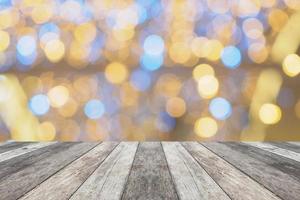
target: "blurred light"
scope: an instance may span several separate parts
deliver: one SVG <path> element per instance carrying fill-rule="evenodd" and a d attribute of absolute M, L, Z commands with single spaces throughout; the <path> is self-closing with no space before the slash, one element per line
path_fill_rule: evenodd
<path fill-rule="evenodd" d="M 282 65 L 284 73 L 291 77 L 293 77 L 297 76 L 300 72 L 300 57 L 296 54 L 289 54 L 284 60 Z"/>
<path fill-rule="evenodd" d="M 10 43 L 10 37 L 8 33 L 4 31 L 0 30 L 0 52 L 1 52 L 5 51 L 8 47 Z"/>
<path fill-rule="evenodd" d="M 113 62 L 106 66 L 105 71 L 105 76 L 108 81 L 115 84 L 119 84 L 123 82 L 127 79 L 128 73 L 128 71 L 125 65 L 122 64 L 117 62 Z"/>
<path fill-rule="evenodd" d="M 197 80 L 206 75 L 210 75 L 214 76 L 215 73 L 213 67 L 207 64 L 200 64 L 196 66 L 193 71 L 193 77 L 196 81 Z"/>
<path fill-rule="evenodd" d="M 132 72 L 130 80 L 131 83 L 134 88 L 139 91 L 146 91 L 151 85 L 151 79 L 150 75 L 146 72 L 142 70 L 136 70 Z"/>
<path fill-rule="evenodd" d="M 269 14 L 268 17 L 268 21 L 274 32 L 279 32 L 286 23 L 287 22 L 289 17 L 288 16 L 283 10 L 277 9 L 272 9 Z"/>
<path fill-rule="evenodd" d="M 83 44 L 87 44 L 91 42 L 96 38 L 97 30 L 94 24 L 90 23 L 83 23 L 76 27 L 75 31 L 74 29 L 74 34 L 75 38 L 79 43 Z"/>
<path fill-rule="evenodd" d="M 49 110 L 50 108 L 50 104 L 49 100 L 47 96 L 43 94 L 39 94 L 32 97 L 29 102 L 29 107 L 30 109 L 33 113 L 34 114 L 38 116 L 46 114 Z"/>
<path fill-rule="evenodd" d="M 207 0 L 207 2 L 209 9 L 210 9 L 214 12 L 219 14 L 223 14 L 227 12 L 229 9 L 231 4 L 230 0 Z"/>
<path fill-rule="evenodd" d="M 258 43 L 254 43 L 250 45 L 248 49 L 248 55 L 251 60 L 256 63 L 263 63 L 267 59 L 269 54 L 268 49 L 263 45 L 265 44 Z"/>
<path fill-rule="evenodd" d="M 182 116 L 186 111 L 186 105 L 184 100 L 178 97 L 174 97 L 172 98 L 171 98 L 167 101 L 166 108 L 167 113 L 172 117 L 173 117 L 177 118 Z"/>
<path fill-rule="evenodd" d="M 296 115 L 298 118 L 299 120 L 300 118 L 300 101 L 299 99 L 295 106 L 295 111 Z"/>
<path fill-rule="evenodd" d="M 300 1 L 298 0 L 284 0 L 285 4 L 291 9 L 298 10 L 300 10 Z"/>
<path fill-rule="evenodd" d="M 63 58 L 65 52 L 65 48 L 63 43 L 59 40 L 57 39 L 53 39 L 55 40 L 49 40 L 51 41 L 47 42 L 44 50 L 47 57 L 50 61 L 55 63 L 59 61 Z"/>
<path fill-rule="evenodd" d="M 162 38 L 160 36 L 156 35 L 149 35 L 145 40 L 143 46 L 145 53 L 151 55 L 161 55 L 163 53 L 164 49 L 164 42 Z"/>
<path fill-rule="evenodd" d="M 187 44 L 183 42 L 176 42 L 171 45 L 169 49 L 169 55 L 172 60 L 176 63 L 184 64 L 185 63 L 189 60 L 192 54 L 191 50 L 188 44 Z"/>
<path fill-rule="evenodd" d="M 56 130 L 53 124 L 53 123 L 47 121 L 42 123 L 41 122 L 37 136 L 39 141 L 51 141 L 55 139 L 56 134 Z"/>
<path fill-rule="evenodd" d="M 217 79 L 213 76 L 211 75 L 206 75 L 198 79 L 198 91 L 201 97 L 207 99 L 211 98 L 217 94 L 219 87 L 219 83 Z"/>
<path fill-rule="evenodd" d="M 18 53 L 17 54 L 17 60 L 22 64 L 26 66 L 28 67 L 19 66 L 21 70 L 25 70 L 30 69 L 31 65 L 35 62 L 37 55 L 37 54 L 38 53 L 34 52 L 30 55 L 28 55 L 24 56 Z"/>
<path fill-rule="evenodd" d="M 141 58 L 142 66 L 145 69 L 149 71 L 154 71 L 158 69 L 162 66 L 164 58 L 163 59 L 163 55 L 155 55 L 143 54 Z"/>
<path fill-rule="evenodd" d="M 60 107 L 62 106 L 68 101 L 69 97 L 69 90 L 64 86 L 59 85 L 52 88 L 48 93 L 48 97 L 50 101 L 51 106 L 56 107 Z"/>
<path fill-rule="evenodd" d="M 27 36 L 23 36 L 18 40 L 16 48 L 17 48 L 18 53 L 22 56 L 29 56 L 34 54 L 36 50 L 36 43 L 35 39 L 31 36 L 29 35 L 25 35 Z"/>
<path fill-rule="evenodd" d="M 252 39 L 256 39 L 262 36 L 264 30 L 263 25 L 258 19 L 254 18 L 247 18 L 243 23 L 243 30 L 246 36 Z"/>
<path fill-rule="evenodd" d="M 205 117 L 198 119 L 195 123 L 194 127 L 194 131 L 199 137 L 208 138 L 213 136 L 217 133 L 218 129 L 218 126 L 215 120 L 209 117 Z"/>
<path fill-rule="evenodd" d="M 63 116 L 64 117 L 72 117 L 77 112 L 78 106 L 77 102 L 71 98 L 69 98 L 69 99 L 63 106 L 58 109 L 59 114 Z"/>
<path fill-rule="evenodd" d="M 41 24 L 47 22 L 52 17 L 53 13 L 52 7 L 49 5 L 42 4 L 34 7 L 31 12 L 31 17 L 33 21 L 37 24 Z"/>
<path fill-rule="evenodd" d="M 241 58 L 241 54 L 239 50 L 239 49 L 233 46 L 228 46 L 223 49 L 221 57 L 223 64 L 227 67 L 232 69 L 236 68 L 240 65 L 242 57 Z"/>
<path fill-rule="evenodd" d="M 268 103 L 262 105 L 259 111 L 259 115 L 260 119 L 264 124 L 269 124 L 267 125 L 274 124 L 275 124 L 279 122 L 281 118 L 281 111 L 280 107 L 274 104 Z"/>
<path fill-rule="evenodd" d="M 212 115 L 217 119 L 221 120 L 225 120 L 230 116 L 232 112 L 232 108 L 230 102 L 223 98 L 222 98 L 219 97 L 212 100 L 209 105 L 209 109 Z"/>
<path fill-rule="evenodd" d="M 99 119 L 104 114 L 105 110 L 105 108 L 103 104 L 100 100 L 94 99 L 89 101 L 88 101 L 85 106 L 84 109 L 85 114 L 88 118 L 93 119 Z"/>
<path fill-rule="evenodd" d="M 164 132 L 169 132 L 173 130 L 175 128 L 176 124 L 176 120 L 167 113 L 165 112 L 160 112 L 159 116 L 156 122 L 156 125 L 159 131 Z"/>

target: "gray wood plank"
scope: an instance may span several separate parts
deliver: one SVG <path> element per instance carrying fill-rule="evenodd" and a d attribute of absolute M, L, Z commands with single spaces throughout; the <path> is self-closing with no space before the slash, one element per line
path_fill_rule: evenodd
<path fill-rule="evenodd" d="M 5 152 L 0 154 L 0 163 L 7 160 L 17 157 L 22 155 L 39 149 L 47 146 L 55 144 L 57 142 L 44 142 L 40 143 L 33 143 L 26 146 L 25 146 L 15 149 L 8 151 Z"/>
<path fill-rule="evenodd" d="M 294 152 L 289 150 L 280 148 L 275 146 L 271 144 L 259 142 L 246 142 L 244 143 L 261 149 L 278 155 L 281 156 L 294 160 L 298 162 L 300 162 L 300 154 Z M 299 164 L 300 166 L 300 163 Z"/>
<path fill-rule="evenodd" d="M 23 147 L 27 145 L 31 144 L 31 142 L 5 142 L 7 143 L 2 143 L 0 147 L 0 153 L 5 153 L 3 152 L 9 151 L 14 149 Z"/>
<path fill-rule="evenodd" d="M 197 186 L 201 196 L 201 199 L 214 200 L 228 200 L 230 199 L 227 195 L 220 187 L 194 159 L 181 144 L 177 143 L 175 143 L 178 153 L 178 154 L 184 162 L 185 164 L 188 168 Z"/>
<path fill-rule="evenodd" d="M 61 199 L 59 200 L 69 199 L 70 197 L 83 183 L 94 171 L 109 154 L 116 147 L 118 143 L 114 142 L 106 142 L 100 144 L 58 172 L 26 194 L 20 199 L 45 199 L 52 200 Z"/>
<path fill-rule="evenodd" d="M 32 189 L 58 171 L 62 168 L 76 159 L 88 151 L 96 145 L 96 143 L 77 143 L 71 146 L 63 151 L 59 151 L 57 152 L 53 151 L 53 154 L 49 155 L 38 161 L 14 173 L 4 177 L 0 181 L 0 199 L 7 200 L 12 200 L 17 199 Z"/>
<path fill-rule="evenodd" d="M 242 171 L 271 191 L 275 194 L 284 199 L 291 200 L 296 199 L 300 199 L 300 183 L 294 177 L 289 175 L 288 173 L 297 173 L 296 169 L 300 166 L 296 166 L 287 163 L 292 161 L 290 160 L 267 152 L 245 144 L 235 143 L 229 143 L 203 143 L 205 146 Z M 286 170 L 282 170 L 283 167 Z"/>
<path fill-rule="evenodd" d="M 133 199 L 140 200 L 148 199 L 165 200 L 174 200 L 178 199 L 175 188 L 168 167 L 162 147 L 160 142 L 141 142 L 138 147 L 132 167 L 122 198 L 122 199 L 127 200 Z"/>
<path fill-rule="evenodd" d="M 120 199 L 124 189 L 134 158 L 137 149 L 138 143 L 139 142 L 126 142 L 126 147 L 121 153 L 119 158 L 111 170 L 102 188 L 99 197 L 96 199 L 107 200 L 118 200 Z"/>
<path fill-rule="evenodd" d="M 78 143 L 71 142 L 66 143 L 68 142 L 61 143 L 59 142 L 52 145 L 41 148 L 36 151 L 33 151 L 26 154 L 21 155 L 12 159 L 4 161 L 0 163 L 0 183 L 4 178 L 5 177 L 11 175 L 12 173 L 16 173 L 21 170 L 33 164 L 34 163 L 46 158 L 61 151 L 67 150 L 69 148 Z"/>
<path fill-rule="evenodd" d="M 280 148 L 286 149 L 292 151 L 297 152 L 295 153 L 300 153 L 300 146 L 295 145 L 287 142 L 267 142 L 269 143 Z"/>
<path fill-rule="evenodd" d="M 198 188 L 191 173 L 189 169 L 179 155 L 176 146 L 173 142 L 162 142 L 163 149 L 165 153 L 166 158 L 170 171 L 171 174 L 174 181 L 177 192 L 178 195 L 181 200 L 189 199 L 190 200 L 194 200 L 201 199 L 201 193 Z"/>
<path fill-rule="evenodd" d="M 94 172 L 85 182 L 73 195 L 70 199 L 73 200 L 90 199 L 88 200 L 105 199 L 120 199 L 128 176 L 133 162 L 138 143 L 136 142 L 122 142 L 107 158 Z"/>
<path fill-rule="evenodd" d="M 183 142 L 182 144 L 206 171 L 218 184 L 229 196 L 232 199 L 255 199 L 257 200 L 262 199 L 266 200 L 273 199 L 279 199 L 275 195 L 255 181 L 215 154 L 200 144 L 193 142 Z"/>

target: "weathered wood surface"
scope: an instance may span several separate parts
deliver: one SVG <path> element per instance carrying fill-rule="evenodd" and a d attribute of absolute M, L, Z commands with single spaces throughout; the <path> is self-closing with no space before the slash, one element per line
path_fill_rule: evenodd
<path fill-rule="evenodd" d="M 142 200 L 147 199 L 151 200 L 168 199 L 209 199 L 258 199 L 300 199 L 300 143 L 290 142 L 248 143 L 232 142 L 209 142 L 205 143 L 191 142 L 138 142 L 66 143 L 24 143 L 8 142 L 0 145 L 0 200 L 28 199 L 41 200 L 47 199 L 60 200 L 69 199 L 73 200 L 88 199 L 94 200 L 99 199 L 137 199 Z"/>

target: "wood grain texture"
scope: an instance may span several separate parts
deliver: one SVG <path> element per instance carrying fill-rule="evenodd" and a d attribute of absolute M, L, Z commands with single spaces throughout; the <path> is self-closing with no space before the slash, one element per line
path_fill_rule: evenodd
<path fill-rule="evenodd" d="M 228 200 L 230 199 L 227 195 L 220 187 L 207 173 L 193 158 L 189 153 L 181 144 L 177 143 L 175 143 L 177 148 L 178 154 L 184 162 L 185 164 L 188 168 L 197 186 L 201 196 L 201 199 L 214 200 Z"/>
<path fill-rule="evenodd" d="M 115 164 L 111 170 L 109 175 L 106 180 L 101 190 L 101 192 L 98 199 L 105 200 L 119 200 L 121 197 L 126 184 L 127 180 L 134 158 L 137 149 L 138 143 L 139 142 L 126 142 L 126 147 L 122 152 L 118 160 Z"/>
<path fill-rule="evenodd" d="M 295 153 L 300 153 L 300 146 L 295 145 L 287 142 L 267 142 L 269 143 L 280 148 L 286 149 L 292 151 L 297 152 Z"/>
<path fill-rule="evenodd" d="M 4 161 L 8 160 L 21 155 L 31 152 L 36 150 L 50 145 L 55 144 L 55 142 L 45 142 L 43 143 L 34 143 L 18 148 L 8 151 L 5 152 L 0 154 L 0 163 Z"/>
<path fill-rule="evenodd" d="M 168 163 L 176 188 L 178 194 L 180 199 L 229 199 L 228 197 L 222 190 L 209 176 L 196 162 L 188 153 L 179 143 L 169 142 L 163 142 L 163 147 Z"/>
<path fill-rule="evenodd" d="M 275 194 L 284 199 L 289 200 L 300 199 L 300 186 L 299 181 L 296 180 L 296 176 L 291 176 L 284 172 L 283 168 L 290 171 L 290 173 L 297 173 L 296 169 L 300 167 L 292 164 L 283 164 L 292 161 L 278 156 L 265 151 L 260 150 L 254 147 L 248 146 L 246 144 L 234 143 L 202 143 L 209 149 L 236 167 L 271 191 Z M 292 170 L 287 168 L 292 167 Z"/>
<path fill-rule="evenodd" d="M 52 154 L 39 160 L 36 162 L 19 170 L 15 173 L 8 175 L 4 177 L 0 180 L 0 200 L 14 200 L 19 198 L 58 171 L 68 164 L 75 160 L 88 151 L 96 145 L 95 143 L 75 143 L 75 144 L 61 151 L 53 151 Z M 64 146 L 64 144 L 61 145 Z"/>
<path fill-rule="evenodd" d="M 244 143 L 261 149 L 278 155 L 281 156 L 294 160 L 298 162 L 300 162 L 300 154 L 294 152 L 289 150 L 280 148 L 270 144 L 259 142 L 246 142 Z"/>
<path fill-rule="evenodd" d="M 168 167 L 162 147 L 160 142 L 143 142 L 139 144 L 132 167 L 130 174 L 127 181 L 125 190 L 121 199 L 128 200 L 134 199 L 139 200 L 151 199 L 160 200 L 174 200 L 178 199 L 175 189 Z"/>
<path fill-rule="evenodd" d="M 0 153 L 1 153 L 12 150 L 18 148 L 20 148 L 25 146 L 31 144 L 31 142 L 4 142 L 6 143 L 1 143 L 0 146 Z"/>
<path fill-rule="evenodd" d="M 69 199 L 70 197 L 83 183 L 94 171 L 109 154 L 116 147 L 118 143 L 102 143 L 97 146 L 55 174 L 32 190 L 25 195 L 21 199 L 41 199 L 54 200 L 58 199 L 62 200 Z"/>
<path fill-rule="evenodd" d="M 183 145 L 198 162 L 206 171 L 218 184 L 229 196 L 232 199 L 250 199 L 248 200 L 257 199 L 255 200 L 262 199 L 266 200 L 275 199 L 279 199 L 275 195 L 256 182 L 224 160 L 200 144 L 193 142 L 184 142 Z"/>

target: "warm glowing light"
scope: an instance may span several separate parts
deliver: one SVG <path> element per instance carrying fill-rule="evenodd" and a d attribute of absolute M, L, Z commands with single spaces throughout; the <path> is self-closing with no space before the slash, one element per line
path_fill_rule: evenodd
<path fill-rule="evenodd" d="M 279 122 L 281 118 L 281 111 L 280 107 L 274 104 L 268 103 L 262 105 L 259 111 L 259 117 L 261 121 L 265 124 L 275 124 Z"/>
<path fill-rule="evenodd" d="M 5 51 L 8 47 L 10 43 L 10 37 L 8 33 L 4 31 L 0 30 L 0 52 L 1 52 Z"/>
<path fill-rule="evenodd" d="M 64 86 L 60 85 L 52 88 L 48 93 L 48 97 L 50 101 L 51 106 L 54 107 L 60 107 L 62 106 L 68 101 L 69 97 L 69 90 Z"/>
<path fill-rule="evenodd" d="M 284 60 L 282 65 L 284 73 L 291 77 L 293 77 L 297 76 L 300 72 L 300 57 L 296 54 L 289 54 Z"/>
<path fill-rule="evenodd" d="M 174 98 L 170 98 L 167 102 L 166 106 L 166 110 L 171 117 L 180 117 L 185 113 L 186 109 L 186 105 L 184 100 L 178 97 L 172 97 Z"/>
<path fill-rule="evenodd" d="M 193 71 L 193 77 L 196 81 L 197 80 L 206 75 L 210 75 L 214 76 L 215 73 L 213 67 L 211 65 L 207 64 L 200 64 L 196 66 Z"/>
<path fill-rule="evenodd" d="M 59 40 L 57 39 L 55 39 L 48 42 L 47 42 L 44 50 L 47 57 L 50 61 L 55 63 L 56 62 L 60 61 L 63 57 L 65 53 L 65 47 L 63 43 Z"/>
<path fill-rule="evenodd" d="M 97 32 L 95 25 L 91 23 L 85 23 L 76 27 L 75 32 L 74 30 L 74 35 L 77 41 L 81 43 L 82 44 L 86 44 L 91 42 L 95 39 Z"/>
<path fill-rule="evenodd" d="M 209 117 L 205 117 L 198 119 L 195 123 L 194 127 L 194 131 L 199 137 L 208 138 L 213 136 L 217 133 L 218 129 L 218 126 L 215 120 Z"/>
<path fill-rule="evenodd" d="M 219 83 L 217 79 L 214 76 L 210 75 L 206 75 L 197 80 L 198 84 L 198 91 L 201 97 L 207 99 L 211 98 L 217 94 L 219 87 Z"/>
<path fill-rule="evenodd" d="M 119 84 L 126 80 L 126 79 L 128 76 L 128 71 L 125 65 L 122 64 L 117 62 L 113 62 L 106 66 L 105 72 L 105 76 L 109 82 L 117 84 Z"/>
<path fill-rule="evenodd" d="M 50 122 L 42 122 L 44 123 L 40 124 L 39 130 L 37 134 L 38 140 L 43 141 L 50 141 L 55 139 L 56 134 L 56 130 L 54 125 Z"/>

